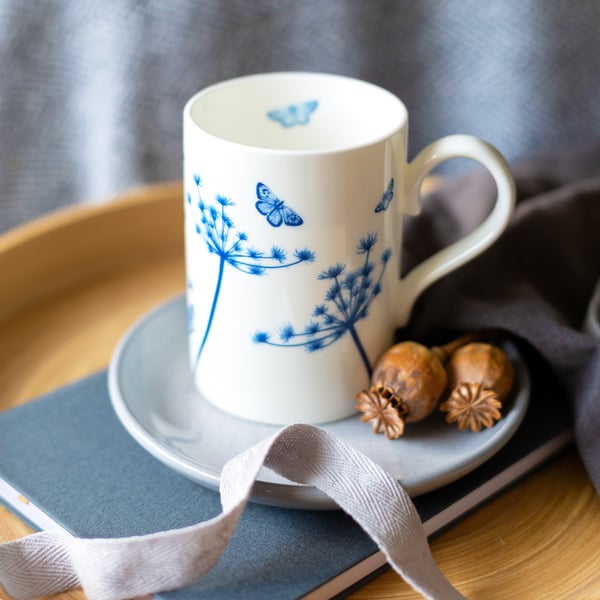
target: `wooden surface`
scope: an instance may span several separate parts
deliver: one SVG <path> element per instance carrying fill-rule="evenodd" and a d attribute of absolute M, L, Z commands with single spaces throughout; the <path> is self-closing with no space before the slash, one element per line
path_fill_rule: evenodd
<path fill-rule="evenodd" d="M 182 230 L 182 192 L 178 183 L 136 190 L 107 205 L 67 209 L 0 236 L 0 410 L 4 410 L 105 367 L 115 346 L 129 325 L 159 302 L 185 290 Z M 571 450 L 431 542 L 433 555 L 443 572 L 463 594 L 472 599 L 583 599 L 600 599 L 600 502 L 575 452 Z M 350 596 L 355 600 L 401 599 L 420 598 L 394 572 L 388 570 Z M 28 534 L 30 530 L 5 508 L 0 507 L 0 542 Z M 60 598 L 83 599 L 80 590 L 56 596 Z"/>

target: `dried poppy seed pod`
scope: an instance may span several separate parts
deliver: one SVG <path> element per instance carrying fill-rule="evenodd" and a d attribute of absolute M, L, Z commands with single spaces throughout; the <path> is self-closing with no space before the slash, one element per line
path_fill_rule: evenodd
<path fill-rule="evenodd" d="M 409 340 L 395 345 L 385 352 L 378 361 L 373 371 L 370 390 L 361 392 L 357 396 L 358 402 L 357 407 L 363 414 L 362 421 L 372 421 L 375 433 L 385 433 L 388 439 L 395 439 L 403 434 L 405 422 L 415 422 L 426 418 L 436 406 L 447 384 L 447 376 L 443 364 L 435 353 L 424 345 Z"/>
<path fill-rule="evenodd" d="M 504 401 L 508 396 L 512 388 L 514 379 L 514 369 L 507 356 L 499 347 L 485 343 L 470 343 L 452 352 L 446 363 L 446 368 L 450 393 L 448 399 L 440 405 L 440 410 L 446 413 L 446 419 L 448 423 L 456 422 L 459 429 L 468 429 L 478 431 L 484 427 L 491 427 L 501 416 L 500 410 Z"/>
<path fill-rule="evenodd" d="M 466 345 L 454 351 L 446 362 L 446 370 L 448 377 L 448 385 L 451 389 L 462 383 L 479 383 L 484 387 L 495 392 L 500 402 L 504 401 L 511 391 L 514 379 L 514 369 L 506 353 L 500 347 L 487 343 L 475 342 Z"/>

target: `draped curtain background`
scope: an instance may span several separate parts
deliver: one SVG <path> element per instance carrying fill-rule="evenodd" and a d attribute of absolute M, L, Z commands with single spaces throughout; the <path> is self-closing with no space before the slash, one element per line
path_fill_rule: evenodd
<path fill-rule="evenodd" d="M 181 112 L 186 99 L 203 86 L 240 74 L 276 70 L 320 70 L 360 77 L 390 89 L 404 100 L 410 112 L 409 155 L 441 135 L 459 132 L 478 135 L 493 143 L 510 159 L 597 139 L 600 129 L 600 2 L 525 0 L 324 0 L 139 0 L 42 0 L 35 2 L 0 0 L 0 231 L 68 203 L 101 200 L 129 186 L 181 178 Z"/>

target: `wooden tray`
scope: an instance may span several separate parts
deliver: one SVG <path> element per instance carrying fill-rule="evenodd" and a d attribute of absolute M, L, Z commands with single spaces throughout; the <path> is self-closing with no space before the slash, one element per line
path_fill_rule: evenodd
<path fill-rule="evenodd" d="M 0 236 L 0 410 L 7 409 L 107 366 L 115 345 L 129 325 L 156 304 L 185 290 L 182 226 L 182 192 L 180 184 L 167 184 L 135 190 L 104 205 L 77 207 L 58 212 Z M 576 599 L 587 600 L 600 599 L 600 501 L 574 450 L 554 461 L 433 541 L 432 552 L 441 569 L 462 593 L 473 599 Z M 420 598 L 393 572 L 389 570 L 355 592 L 350 598 L 366 600 Z M 27 535 L 31 531 L 6 509 L 0 506 L 0 542 Z M 84 595 L 76 590 L 56 597 L 82 599 Z"/>

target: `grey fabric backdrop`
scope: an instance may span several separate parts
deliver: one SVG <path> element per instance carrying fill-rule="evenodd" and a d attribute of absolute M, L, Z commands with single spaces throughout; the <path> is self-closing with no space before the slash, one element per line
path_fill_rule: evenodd
<path fill-rule="evenodd" d="M 389 88 L 403 98 L 411 113 L 409 155 L 442 134 L 461 132 L 479 135 L 494 143 L 509 159 L 599 137 L 600 129 L 600 3 L 563 0 L 395 0 L 139 0 L 0 0 L 0 231 L 64 204 L 102 199 L 119 190 L 140 183 L 181 178 L 181 111 L 186 99 L 203 86 L 233 76 L 260 71 L 298 69 L 331 71 L 360 77 Z"/>

